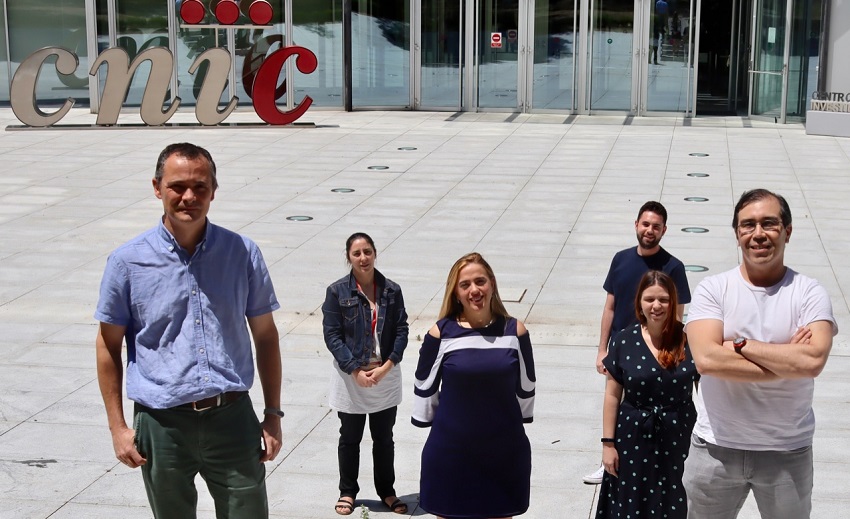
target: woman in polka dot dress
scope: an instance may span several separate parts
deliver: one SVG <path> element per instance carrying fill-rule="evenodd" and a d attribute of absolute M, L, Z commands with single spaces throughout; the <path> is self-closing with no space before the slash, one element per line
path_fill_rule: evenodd
<path fill-rule="evenodd" d="M 603 463 L 605 470 L 597 508 L 597 518 L 687 518 L 687 499 L 682 483 L 682 476 L 696 414 L 692 396 L 699 377 L 688 346 L 682 323 L 676 318 L 677 298 L 675 285 L 670 277 L 660 271 L 649 271 L 640 279 L 635 306 L 639 324 L 624 330 L 615 337 L 604 363 L 608 371 L 603 408 Z"/>

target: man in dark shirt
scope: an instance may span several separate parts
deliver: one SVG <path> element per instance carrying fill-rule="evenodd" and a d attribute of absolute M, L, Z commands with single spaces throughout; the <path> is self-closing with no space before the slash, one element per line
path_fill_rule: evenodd
<path fill-rule="evenodd" d="M 613 259 L 603 286 L 607 294 L 601 322 L 600 337 L 596 362 L 596 370 L 604 376 L 607 372 L 602 362 L 606 356 L 610 340 L 616 333 L 638 322 L 634 310 L 637 287 L 640 279 L 648 270 L 659 270 L 671 276 L 676 285 L 679 304 L 677 310 L 678 318 L 682 318 L 684 311 L 684 305 L 690 302 L 691 296 L 683 263 L 661 247 L 660 242 L 666 231 L 667 212 L 663 205 L 655 201 L 648 201 L 640 208 L 635 225 L 635 229 L 638 245 L 618 252 Z M 586 484 L 600 484 L 605 470 L 601 467 L 594 472 L 582 478 Z"/>

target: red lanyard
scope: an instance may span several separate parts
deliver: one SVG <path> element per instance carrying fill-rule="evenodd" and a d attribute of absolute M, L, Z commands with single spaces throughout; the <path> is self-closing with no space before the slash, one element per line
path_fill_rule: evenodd
<path fill-rule="evenodd" d="M 371 329 L 373 337 L 375 334 L 377 322 L 377 286 L 376 282 L 373 286 L 374 291 L 375 309 L 371 313 L 372 318 L 371 323 Z M 362 293 L 362 288 L 357 281 L 357 286 L 358 290 Z"/>

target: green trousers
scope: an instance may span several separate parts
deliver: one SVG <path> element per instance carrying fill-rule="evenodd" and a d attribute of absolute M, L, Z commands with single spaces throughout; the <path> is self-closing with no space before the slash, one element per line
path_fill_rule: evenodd
<path fill-rule="evenodd" d="M 218 408 L 198 412 L 188 408 L 158 410 L 135 404 L 134 424 L 137 449 L 148 460 L 141 468 L 149 502 L 156 519 L 192 519 L 196 517 L 197 493 L 194 482 L 197 473 L 202 476 L 215 503 L 217 519 L 261 519 L 269 517 L 265 480 L 265 466 L 260 462 L 262 430 L 249 398 L 246 394 L 236 401 Z"/>

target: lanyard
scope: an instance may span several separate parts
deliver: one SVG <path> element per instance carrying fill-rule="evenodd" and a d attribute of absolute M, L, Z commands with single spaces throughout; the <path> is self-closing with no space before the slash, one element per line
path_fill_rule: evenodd
<path fill-rule="evenodd" d="M 373 336 L 375 335 L 377 322 L 377 310 L 378 306 L 377 301 L 377 285 L 375 282 L 373 285 L 374 294 L 373 297 L 375 301 L 375 309 L 371 311 L 371 331 Z M 362 292 L 362 288 L 357 281 L 357 285 L 358 291 Z"/>

